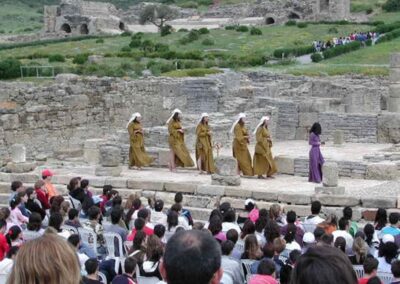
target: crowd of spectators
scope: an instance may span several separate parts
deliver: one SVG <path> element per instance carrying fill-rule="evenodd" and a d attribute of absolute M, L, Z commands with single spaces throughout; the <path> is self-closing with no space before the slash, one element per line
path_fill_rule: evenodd
<path fill-rule="evenodd" d="M 373 45 L 379 37 L 379 34 L 375 32 L 354 32 L 349 35 L 344 37 L 338 37 L 340 38 L 335 37 L 326 41 L 315 41 L 313 42 L 313 46 L 315 50 L 315 52 L 322 52 L 328 49 L 333 47 L 345 45 L 352 42 L 357 41 L 361 42 L 362 43 L 364 47 L 369 39 Z"/>

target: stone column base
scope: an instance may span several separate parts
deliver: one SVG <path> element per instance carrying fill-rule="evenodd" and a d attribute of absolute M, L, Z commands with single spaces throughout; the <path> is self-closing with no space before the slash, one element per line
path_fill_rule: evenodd
<path fill-rule="evenodd" d="M 322 186 L 318 186 L 316 187 L 315 188 L 315 193 L 318 194 L 338 195 L 344 195 L 345 191 L 345 187 L 341 186 L 330 187 Z"/>
<path fill-rule="evenodd" d="M 95 175 L 98 176 L 111 176 L 116 177 L 120 176 L 120 175 L 122 171 L 122 166 L 113 167 L 109 167 L 97 166 L 95 169 Z"/>
<path fill-rule="evenodd" d="M 241 180 L 239 175 L 231 176 L 226 175 L 213 174 L 211 177 L 212 181 L 211 184 L 214 185 L 221 185 L 234 186 L 238 186 L 241 184 Z"/>

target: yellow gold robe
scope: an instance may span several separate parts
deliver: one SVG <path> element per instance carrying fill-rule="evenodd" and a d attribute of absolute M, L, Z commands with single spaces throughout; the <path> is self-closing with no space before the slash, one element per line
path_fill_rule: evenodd
<path fill-rule="evenodd" d="M 177 130 L 182 129 L 181 123 L 178 121 L 171 120 L 171 121 L 168 126 L 169 136 L 169 145 L 172 151 L 174 152 L 175 156 L 175 162 L 176 166 L 183 167 L 193 167 L 194 163 L 185 144 L 184 139 L 184 134 Z"/>
<path fill-rule="evenodd" d="M 249 140 L 243 136 L 248 136 L 248 132 L 245 126 L 237 123 L 234 129 L 233 152 L 233 157 L 237 159 L 240 171 L 242 171 L 243 175 L 248 176 L 254 176 L 253 171 L 251 157 L 248 147 Z"/>
<path fill-rule="evenodd" d="M 129 162 L 129 164 L 131 167 L 135 166 L 140 167 L 149 165 L 153 162 L 153 158 L 148 156 L 145 150 L 144 145 L 144 138 L 142 133 L 138 133 L 135 131 L 142 131 L 142 127 L 140 123 L 135 121 L 130 123 L 128 127 L 128 131 L 130 136 Z"/>
<path fill-rule="evenodd" d="M 209 133 L 210 129 L 207 124 L 199 123 L 196 129 L 197 138 L 196 143 L 196 161 L 201 160 L 201 169 L 199 170 L 205 171 L 209 173 L 214 173 L 215 171 L 213 152 L 212 147 L 211 136 Z"/>
<path fill-rule="evenodd" d="M 254 175 L 262 175 L 266 174 L 268 177 L 271 176 L 277 172 L 277 168 L 274 159 L 273 159 L 271 150 L 272 144 L 270 135 L 268 129 L 261 125 L 257 130 L 256 135 L 256 139 L 257 143 L 255 147 L 254 160 L 253 158 L 254 166 Z"/>

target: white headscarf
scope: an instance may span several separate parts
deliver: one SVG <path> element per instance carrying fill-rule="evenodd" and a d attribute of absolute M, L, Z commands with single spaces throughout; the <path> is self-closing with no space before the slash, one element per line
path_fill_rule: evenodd
<path fill-rule="evenodd" d="M 265 121 L 269 121 L 270 119 L 270 117 L 268 116 L 263 116 L 260 120 L 259 124 L 258 124 L 253 132 L 253 134 L 256 134 L 257 130 L 260 126 L 264 124 Z"/>
<path fill-rule="evenodd" d="M 166 123 L 166 124 L 170 124 L 169 123 L 175 114 L 176 113 L 182 114 L 182 112 L 178 109 L 174 109 L 171 115 L 168 119 Z"/>
<path fill-rule="evenodd" d="M 200 124 L 202 121 L 204 117 L 209 117 L 208 113 L 202 113 L 200 118 L 197 124 Z"/>
<path fill-rule="evenodd" d="M 246 114 L 244 113 L 240 113 L 235 121 L 232 126 L 230 132 L 233 133 L 234 131 L 234 129 L 236 125 L 240 120 L 240 119 L 245 118 L 246 118 Z"/>
<path fill-rule="evenodd" d="M 133 114 L 132 115 L 126 126 L 127 129 L 129 125 L 129 124 L 134 121 L 137 117 L 141 117 L 141 114 L 137 112 Z"/>

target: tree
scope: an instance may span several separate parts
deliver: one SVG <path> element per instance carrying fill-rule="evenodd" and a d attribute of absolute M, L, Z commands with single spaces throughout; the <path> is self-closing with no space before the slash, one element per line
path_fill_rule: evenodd
<path fill-rule="evenodd" d="M 164 26 L 166 21 L 174 19 L 177 15 L 177 10 L 173 9 L 166 5 L 146 5 L 140 14 L 139 23 L 143 25 L 149 22 L 153 24 L 159 28 L 160 32 Z"/>

